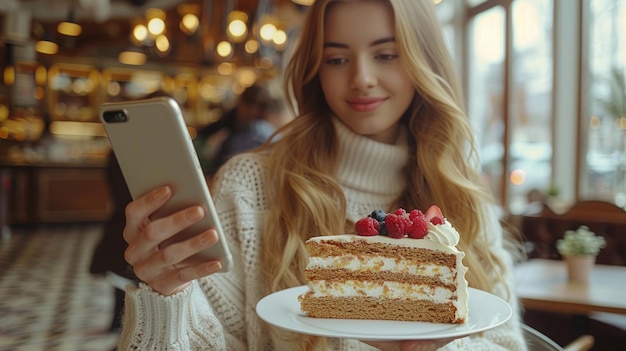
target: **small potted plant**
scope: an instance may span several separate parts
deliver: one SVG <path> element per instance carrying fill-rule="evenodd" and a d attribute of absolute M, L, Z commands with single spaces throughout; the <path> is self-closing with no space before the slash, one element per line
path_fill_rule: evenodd
<path fill-rule="evenodd" d="M 598 236 L 586 226 L 584 225 L 575 230 L 567 230 L 564 235 L 563 239 L 557 240 L 556 246 L 559 253 L 563 258 L 567 265 L 568 269 L 568 276 L 571 281 L 577 283 L 587 283 L 590 271 L 595 263 L 596 258 L 602 248 L 606 247 L 606 241 L 602 236 Z"/>

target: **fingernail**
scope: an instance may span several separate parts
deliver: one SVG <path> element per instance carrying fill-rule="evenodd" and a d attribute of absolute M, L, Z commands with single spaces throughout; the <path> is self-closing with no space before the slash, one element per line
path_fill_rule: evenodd
<path fill-rule="evenodd" d="M 208 269 L 213 272 L 216 272 L 222 269 L 222 265 L 220 261 L 213 261 L 208 264 Z"/>
<path fill-rule="evenodd" d="M 162 187 L 156 190 L 153 195 L 155 200 L 162 200 L 168 197 L 171 191 L 169 186 L 165 186 L 167 187 Z"/>
<path fill-rule="evenodd" d="M 188 220 L 194 221 L 198 220 L 202 218 L 204 213 L 203 212 L 202 208 L 198 207 L 194 207 L 185 211 L 185 215 Z"/>

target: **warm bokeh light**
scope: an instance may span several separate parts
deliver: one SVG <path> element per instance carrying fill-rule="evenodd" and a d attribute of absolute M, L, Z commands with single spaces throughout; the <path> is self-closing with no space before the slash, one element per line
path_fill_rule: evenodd
<path fill-rule="evenodd" d="M 525 182 L 526 178 L 526 175 L 524 171 L 520 169 L 516 169 L 518 170 L 513 170 L 510 175 L 510 182 L 514 185 L 521 185 Z"/>
<path fill-rule="evenodd" d="M 42 54 L 46 54 L 53 55 L 57 53 L 58 51 L 58 46 L 55 42 L 44 40 L 42 40 L 35 43 L 35 51 Z"/>
<path fill-rule="evenodd" d="M 591 116 L 590 121 L 590 128 L 592 129 L 596 129 L 600 127 L 601 125 L 601 121 L 599 117 L 597 116 Z"/>
<path fill-rule="evenodd" d="M 9 86 L 13 84 L 15 80 L 15 68 L 12 66 L 6 66 L 3 72 L 3 81 L 6 86 Z"/>
<path fill-rule="evenodd" d="M 250 54 L 252 54 L 256 53 L 259 49 L 259 42 L 253 39 L 249 39 L 245 44 L 245 51 Z"/>
<path fill-rule="evenodd" d="M 41 65 L 40 65 L 36 68 L 35 73 L 35 81 L 37 85 L 45 85 L 47 80 L 47 71 L 45 66 Z"/>
<path fill-rule="evenodd" d="M 162 53 L 167 53 L 170 49 L 170 43 L 168 38 L 164 35 L 158 35 L 155 41 L 155 45 L 158 51 Z"/>
<path fill-rule="evenodd" d="M 146 26 L 142 24 L 137 24 L 133 29 L 132 33 L 133 37 L 137 42 L 141 42 L 145 41 L 148 37 L 148 30 Z"/>
<path fill-rule="evenodd" d="M 293 3 L 306 6 L 311 6 L 314 2 L 316 0 L 292 0 Z"/>
<path fill-rule="evenodd" d="M 270 41 L 273 39 L 275 32 L 276 34 L 277 29 L 275 25 L 271 23 L 267 23 L 267 24 L 262 25 L 259 32 L 262 39 L 266 41 Z"/>
<path fill-rule="evenodd" d="M 235 70 L 235 68 L 236 68 L 234 64 L 226 62 L 222 63 L 221 63 L 217 66 L 217 70 L 219 74 L 227 76 L 232 74 Z"/>
<path fill-rule="evenodd" d="M 232 54 L 233 50 L 231 43 L 227 41 L 222 41 L 217 44 L 216 51 L 219 56 L 224 58 L 229 56 Z"/>
<path fill-rule="evenodd" d="M 195 14 L 189 13 L 182 17 L 179 27 L 181 31 L 188 35 L 190 35 L 196 32 L 199 26 L 199 20 L 198 18 Z"/>
<path fill-rule="evenodd" d="M 275 32 L 275 33 L 272 39 L 274 45 L 276 49 L 281 50 L 285 48 L 286 47 L 287 39 L 287 35 L 285 31 L 280 29 Z"/>
<path fill-rule="evenodd" d="M 160 18 L 153 18 L 148 21 L 148 22 L 147 26 L 148 30 L 151 35 L 156 36 L 162 34 L 165 30 L 165 22 Z"/>
<path fill-rule="evenodd" d="M 118 59 L 119 62 L 124 64 L 133 65 L 141 65 L 145 63 L 147 58 L 145 54 L 141 52 L 135 51 L 124 51 L 119 54 Z"/>
<path fill-rule="evenodd" d="M 61 34 L 69 36 L 79 36 L 82 32 L 82 27 L 78 24 L 73 22 L 65 21 L 64 22 L 60 22 L 57 27 L 57 31 Z"/>
<path fill-rule="evenodd" d="M 246 23 L 239 19 L 234 19 L 236 20 L 231 21 L 228 26 L 228 33 L 229 37 L 235 41 L 243 41 L 245 38 L 247 34 L 247 28 Z"/>

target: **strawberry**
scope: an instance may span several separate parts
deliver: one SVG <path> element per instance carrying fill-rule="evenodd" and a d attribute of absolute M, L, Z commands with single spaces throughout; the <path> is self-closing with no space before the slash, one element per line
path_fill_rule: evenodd
<path fill-rule="evenodd" d="M 363 236 L 373 236 L 379 234 L 380 227 L 380 223 L 375 219 L 370 217 L 366 217 L 359 220 L 355 223 L 355 229 L 357 234 Z"/>
<path fill-rule="evenodd" d="M 417 239 L 421 239 L 425 237 L 428 233 L 428 225 L 426 219 L 424 215 L 420 216 L 415 216 L 412 220 L 412 224 L 407 233 L 410 238 Z"/>
<path fill-rule="evenodd" d="M 395 213 L 391 213 L 386 216 L 385 220 L 385 224 L 387 231 L 388 236 L 394 238 L 402 238 L 407 233 L 409 229 L 412 225 L 412 221 L 410 219 L 408 215 L 404 214 L 399 215 Z"/>
<path fill-rule="evenodd" d="M 445 221 L 445 219 L 440 208 L 436 205 L 431 205 L 428 209 L 425 214 L 426 220 L 435 225 L 439 224 L 443 224 Z"/>

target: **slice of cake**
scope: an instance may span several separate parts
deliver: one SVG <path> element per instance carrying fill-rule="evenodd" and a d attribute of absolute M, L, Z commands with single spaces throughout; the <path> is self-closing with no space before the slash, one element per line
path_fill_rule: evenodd
<path fill-rule="evenodd" d="M 467 269 L 462 262 L 464 254 L 456 248 L 460 238 L 458 233 L 444 217 L 437 206 L 432 206 L 426 213 L 416 210 L 408 212 L 400 208 L 390 215 L 378 210 L 355 223 L 357 234 L 314 237 L 305 242 L 310 258 L 304 273 L 310 289 L 299 297 L 301 308 L 309 317 L 383 320 L 422 321 L 436 323 L 464 323 L 468 314 L 468 288 L 465 276 Z"/>

